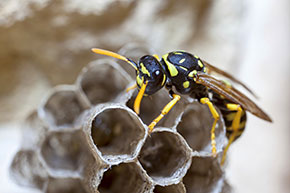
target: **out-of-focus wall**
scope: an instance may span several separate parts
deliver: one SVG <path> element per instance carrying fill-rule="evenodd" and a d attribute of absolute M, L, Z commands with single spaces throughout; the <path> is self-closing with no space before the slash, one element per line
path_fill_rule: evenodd
<path fill-rule="evenodd" d="M 290 60 L 290 16 L 289 11 L 290 3 L 286 0 L 275 1 L 267 0 L 260 0 L 256 1 L 248 1 L 247 10 L 244 15 L 243 36 L 243 44 L 241 44 L 241 52 L 239 58 L 241 61 L 241 68 L 239 72 L 239 77 L 256 91 L 260 97 L 259 104 L 270 113 L 275 123 L 269 124 L 250 115 L 247 128 L 243 136 L 232 148 L 229 161 L 228 176 L 237 192 L 266 192 L 270 193 L 279 192 L 290 192 L 290 186 L 289 143 L 290 132 L 289 128 L 290 106 L 289 102 L 290 92 L 289 86 Z"/>
<path fill-rule="evenodd" d="M 73 83 L 81 68 L 97 56 L 90 52 L 90 47 L 100 47 L 116 51 L 126 44 L 133 42 L 149 46 L 160 55 L 175 49 L 183 49 L 197 54 L 206 60 L 236 75 L 250 86 L 260 97 L 259 103 L 273 118 L 275 124 L 269 124 L 250 115 L 245 134 L 232 146 L 229 155 L 228 179 L 237 192 L 288 192 L 290 188 L 287 186 L 290 179 L 290 173 L 287 161 L 289 154 L 287 150 L 289 138 L 288 119 L 290 114 L 288 100 L 289 94 L 288 77 L 289 67 L 289 17 L 288 9 L 290 5 L 287 0 L 230 1 L 196 0 L 170 1 L 142 0 L 111 1 L 95 0 L 86 1 L 72 0 L 62 1 L 50 0 L 0 1 L 0 139 L 0 157 L 5 158 L 0 160 L 0 186 L 6 192 L 23 192 L 22 188 L 18 189 L 8 178 L 7 169 L 12 157 L 16 150 L 20 140 L 20 132 L 19 125 L 26 114 L 38 106 L 43 96 L 49 88 L 56 84 Z"/>

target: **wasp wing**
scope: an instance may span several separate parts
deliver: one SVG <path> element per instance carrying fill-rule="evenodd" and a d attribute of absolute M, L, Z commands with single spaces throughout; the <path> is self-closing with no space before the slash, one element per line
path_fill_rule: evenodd
<path fill-rule="evenodd" d="M 250 99 L 242 93 L 233 87 L 231 85 L 230 87 L 222 81 L 218 80 L 211 76 L 203 73 L 198 73 L 197 76 L 196 83 L 201 84 L 211 89 L 217 93 L 223 96 L 234 103 L 241 105 L 241 107 L 250 112 L 258 117 L 267 121 L 272 122 L 271 118 L 260 108 Z"/>
<path fill-rule="evenodd" d="M 256 94 L 249 88 L 243 83 L 239 80 L 234 77 L 230 74 L 214 66 L 203 60 L 202 61 L 208 69 L 217 73 L 227 78 L 228 78 L 234 82 L 241 85 L 242 86 L 250 93 L 256 98 L 258 98 Z"/>

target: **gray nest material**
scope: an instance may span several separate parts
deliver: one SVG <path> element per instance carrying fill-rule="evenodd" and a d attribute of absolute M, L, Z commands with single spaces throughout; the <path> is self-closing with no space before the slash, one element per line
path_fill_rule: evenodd
<path fill-rule="evenodd" d="M 132 91 L 125 93 L 126 88 L 132 84 L 133 80 L 121 63 L 113 59 L 103 59 L 92 62 L 85 67 L 77 78 L 75 85 L 64 85 L 53 88 L 38 109 L 28 117 L 24 126 L 22 147 L 15 156 L 11 166 L 11 175 L 19 184 L 37 188 L 47 193 L 60 192 L 140 193 L 186 193 L 197 192 L 208 193 L 229 192 L 230 188 L 224 178 L 224 172 L 219 163 L 226 140 L 224 123 L 221 119 L 216 130 L 216 137 L 218 154 L 217 158 L 211 157 L 210 132 L 213 119 L 207 106 L 183 98 L 158 125 L 149 137 L 147 125 L 157 116 L 166 103 L 170 100 L 166 91 L 162 90 L 150 97 L 145 97 L 142 102 L 140 117 L 132 109 L 136 92 Z M 143 48 L 137 49 L 130 48 L 132 56 L 138 52 L 142 52 Z M 122 52 L 127 53 L 126 49 L 121 49 Z"/>

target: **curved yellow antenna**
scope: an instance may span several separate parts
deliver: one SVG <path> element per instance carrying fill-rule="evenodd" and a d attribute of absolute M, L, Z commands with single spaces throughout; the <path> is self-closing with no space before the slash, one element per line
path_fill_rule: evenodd
<path fill-rule="evenodd" d="M 141 101 L 145 92 L 146 87 L 148 83 L 148 81 L 144 82 L 146 83 L 143 83 L 136 98 L 134 102 L 134 110 L 138 115 L 140 112 L 140 107 Z"/>
<path fill-rule="evenodd" d="M 99 54 L 113 57 L 124 61 L 128 63 L 136 70 L 138 70 L 137 67 L 137 65 L 131 60 L 123 56 L 116 53 L 110 51 L 97 48 L 92 48 L 91 50 L 95 53 Z"/>

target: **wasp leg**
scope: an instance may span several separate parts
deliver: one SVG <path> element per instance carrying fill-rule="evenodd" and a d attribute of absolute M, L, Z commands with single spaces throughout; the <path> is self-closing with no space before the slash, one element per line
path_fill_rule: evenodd
<path fill-rule="evenodd" d="M 227 108 L 230 110 L 234 111 L 238 111 L 237 112 L 233 120 L 231 128 L 233 131 L 233 132 L 230 137 L 227 145 L 225 149 L 224 148 L 223 156 L 221 161 L 221 165 L 223 165 L 225 161 L 226 155 L 229 148 L 232 143 L 236 138 L 238 136 L 238 132 L 240 123 L 240 120 L 242 115 L 242 111 L 243 111 L 239 104 L 227 104 Z"/>
<path fill-rule="evenodd" d="M 131 86 L 126 89 L 126 92 L 128 92 L 133 89 L 137 88 L 137 84 L 135 82 L 135 84 Z"/>
<path fill-rule="evenodd" d="M 211 139 L 212 153 L 215 158 L 216 155 L 216 147 L 215 134 L 215 130 L 217 122 L 218 121 L 220 116 L 219 115 L 212 103 L 209 99 L 210 98 L 205 97 L 203 98 L 201 98 L 200 101 L 202 104 L 207 104 L 212 115 L 215 120 L 214 120 L 211 130 Z"/>
<path fill-rule="evenodd" d="M 180 96 L 176 94 L 172 94 L 173 99 L 163 108 L 160 115 L 152 121 L 148 127 L 149 127 L 149 132 L 150 134 L 153 130 L 156 124 L 167 114 L 180 99 L 181 98 Z"/>

